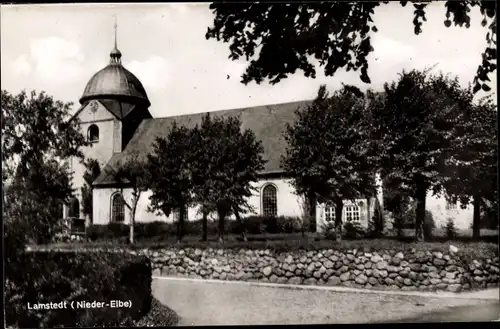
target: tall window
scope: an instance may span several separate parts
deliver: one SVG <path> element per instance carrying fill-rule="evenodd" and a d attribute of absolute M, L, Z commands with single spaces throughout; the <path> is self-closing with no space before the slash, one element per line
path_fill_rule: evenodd
<path fill-rule="evenodd" d="M 265 186 L 262 193 L 263 215 L 264 216 L 273 217 L 277 216 L 277 190 L 275 186 L 271 185 L 266 185 L 268 186 Z"/>
<path fill-rule="evenodd" d="M 77 198 L 73 197 L 70 202 L 69 209 L 68 217 L 71 218 L 79 218 L 80 216 L 80 206 L 79 202 Z"/>
<path fill-rule="evenodd" d="M 113 195 L 112 200 L 112 222 L 117 222 L 119 223 L 124 222 L 125 216 L 124 217 L 125 210 L 125 206 L 123 198 L 121 194 L 117 193 Z"/>
<path fill-rule="evenodd" d="M 347 222 L 354 221 L 359 221 L 360 219 L 360 210 L 359 206 L 355 205 L 350 205 L 345 207 L 345 213 Z"/>
<path fill-rule="evenodd" d="M 88 128 L 87 137 L 89 142 L 98 142 L 99 140 L 99 131 L 98 127 L 94 124 L 93 124 Z"/>
<path fill-rule="evenodd" d="M 326 204 L 325 207 L 324 218 L 326 222 L 336 221 L 335 220 L 335 209 L 332 204 Z"/>

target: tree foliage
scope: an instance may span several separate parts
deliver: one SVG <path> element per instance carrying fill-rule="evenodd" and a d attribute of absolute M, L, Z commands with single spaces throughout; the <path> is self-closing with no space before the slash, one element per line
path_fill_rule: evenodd
<path fill-rule="evenodd" d="M 331 202 L 335 205 L 337 235 L 340 239 L 341 218 L 343 201 L 352 201 L 376 194 L 375 175 L 375 170 L 378 163 L 376 145 L 370 137 L 369 116 L 365 100 L 364 94 L 354 87 L 347 86 L 329 96 L 325 86 L 321 86 L 313 104 L 305 110 L 296 112 L 297 120 L 293 125 L 288 125 L 284 136 L 288 145 L 285 154 L 282 158 L 282 166 L 293 177 L 293 183 L 298 193 L 307 195 L 312 193 L 317 196 L 320 203 Z"/>
<path fill-rule="evenodd" d="M 68 121 L 71 104 L 58 101 L 42 92 L 38 94 L 33 91 L 29 95 L 23 91 L 15 96 L 2 89 L 1 105 L 2 109 L 2 182 L 5 189 L 4 198 L 5 237 L 7 241 L 6 245 L 14 253 L 27 242 L 47 243 L 62 226 L 62 204 L 68 201 L 73 192 L 70 179 L 71 175 L 68 165 L 62 161 L 71 156 L 82 157 L 80 148 L 86 144 L 85 138 L 80 133 L 78 120 Z"/>
<path fill-rule="evenodd" d="M 384 86 L 385 95 L 373 96 L 371 103 L 371 112 L 374 118 L 375 126 L 373 137 L 381 141 L 381 161 L 380 165 L 384 179 L 392 186 L 398 186 L 399 190 L 410 196 L 417 202 L 416 213 L 417 238 L 423 239 L 423 227 L 425 215 L 425 201 L 428 190 L 439 194 L 442 190 L 443 167 L 449 151 L 452 147 L 454 138 L 453 130 L 457 122 L 459 113 L 468 108 L 472 100 L 472 92 L 460 87 L 457 79 L 452 79 L 443 75 L 430 76 L 426 71 L 403 72 L 398 81 Z"/>
<path fill-rule="evenodd" d="M 83 162 L 86 170 L 83 176 L 84 182 L 84 186 L 81 187 L 82 201 L 83 214 L 89 216 L 91 224 L 92 223 L 93 209 L 93 191 L 92 184 L 96 178 L 100 175 L 101 171 L 100 166 L 98 161 L 94 159 L 88 159 Z"/>
<path fill-rule="evenodd" d="M 120 185 L 120 193 L 123 201 L 130 214 L 129 231 L 129 241 L 132 245 L 134 242 L 134 229 L 137 206 L 142 193 L 148 190 L 152 181 L 148 167 L 148 162 L 140 157 L 139 154 L 130 153 L 127 154 L 126 161 L 121 161 L 115 169 L 107 169 L 109 172 Z M 128 199 L 124 191 L 125 187 L 131 189 L 130 197 Z"/>
<path fill-rule="evenodd" d="M 234 117 L 212 117 L 208 114 L 202 118 L 202 123 L 192 131 L 195 137 L 197 165 L 193 167 L 193 174 L 194 192 L 199 203 L 205 206 L 210 206 L 217 211 L 219 218 L 219 238 L 223 240 L 224 220 L 231 212 L 241 221 L 240 214 L 253 210 L 247 201 L 254 191 L 251 183 L 258 181 L 257 173 L 264 168 L 263 149 L 261 142 L 257 140 L 254 133 L 248 129 L 242 131 L 240 118 Z"/>
<path fill-rule="evenodd" d="M 66 159 L 72 156 L 83 158 L 81 147 L 88 144 L 79 130 L 79 120 L 68 120 L 70 116 L 71 103 L 64 103 L 56 100 L 42 92 L 38 94 L 34 91 L 29 94 L 23 91 L 17 95 L 13 95 L 2 89 L 2 163 L 2 175 L 4 180 L 17 174 L 25 174 L 38 164 L 48 159 Z"/>
<path fill-rule="evenodd" d="M 385 5 L 390 1 L 345 2 L 341 1 L 300 4 L 266 3 L 238 3 L 214 2 L 209 6 L 214 15 L 213 26 L 208 28 L 206 38 L 229 43 L 230 59 L 237 60 L 243 57 L 250 63 L 242 77 L 242 82 L 246 84 L 252 81 L 259 83 L 268 78 L 271 84 L 277 83 L 299 70 L 303 71 L 306 77 L 316 78 L 315 60 L 324 68 L 325 76 L 332 76 L 341 68 L 351 71 L 360 71 L 360 77 L 363 82 L 370 83 L 367 58 L 374 49 L 371 42 L 371 33 L 377 33 L 377 28 L 373 21 L 373 17 L 378 7 Z M 471 23 L 470 12 L 473 8 L 478 7 L 483 17 L 481 24 L 487 26 L 486 47 L 474 81 L 474 90 L 491 90 L 487 84 L 490 73 L 496 71 L 496 3 L 492 1 L 446 1 L 445 24 L 446 28 L 452 25 L 469 28 Z M 413 2 L 414 12 L 414 34 L 420 34 L 426 20 L 426 10 L 429 3 Z M 409 1 L 401 1 L 401 6 L 406 6 Z"/>
<path fill-rule="evenodd" d="M 444 185 L 446 193 L 453 203 L 459 201 L 463 207 L 472 204 L 475 208 L 473 223 L 473 234 L 475 238 L 479 237 L 481 207 L 487 210 L 497 207 L 497 163 L 498 159 L 497 148 L 497 109 L 493 99 L 487 97 L 465 109 L 459 116 L 453 132 L 454 137 L 452 147 L 449 151 L 449 158 L 445 165 L 444 176 Z"/>
<path fill-rule="evenodd" d="M 196 165 L 197 161 L 197 154 L 192 131 L 186 127 L 180 126 L 175 122 L 165 138 L 158 137 L 153 146 L 153 151 L 148 156 L 148 165 L 151 177 L 152 177 L 150 186 L 152 193 L 150 197 L 151 209 L 154 211 L 161 211 L 168 217 L 173 211 L 178 210 L 179 214 L 177 236 L 178 241 L 182 240 L 183 232 L 183 224 L 186 208 L 195 201 L 194 196 L 193 169 Z"/>

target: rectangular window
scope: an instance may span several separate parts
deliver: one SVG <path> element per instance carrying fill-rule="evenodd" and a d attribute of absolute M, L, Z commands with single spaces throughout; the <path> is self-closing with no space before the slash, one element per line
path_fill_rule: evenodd
<path fill-rule="evenodd" d="M 455 210 L 457 207 L 456 203 L 454 202 L 447 201 L 446 204 L 446 210 Z"/>
<path fill-rule="evenodd" d="M 327 204 L 325 207 L 324 211 L 324 220 L 327 222 L 331 222 L 335 221 L 335 208 L 331 205 Z"/>
<path fill-rule="evenodd" d="M 360 210 L 359 206 L 355 205 L 349 205 L 351 206 L 346 206 L 345 209 L 346 220 L 347 222 L 354 221 L 359 221 L 360 219 Z"/>

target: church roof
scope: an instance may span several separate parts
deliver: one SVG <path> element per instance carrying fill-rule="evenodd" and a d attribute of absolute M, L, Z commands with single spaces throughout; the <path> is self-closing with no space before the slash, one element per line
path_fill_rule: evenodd
<path fill-rule="evenodd" d="M 117 98 L 129 100 L 142 103 L 149 107 L 150 103 L 145 90 L 142 84 L 136 76 L 122 66 L 121 63 L 111 63 L 93 75 L 87 84 L 80 100 L 81 104 L 91 99 L 112 98 Z"/>
<path fill-rule="evenodd" d="M 282 172 L 280 159 L 286 148 L 286 142 L 283 136 L 287 125 L 292 123 L 296 120 L 295 110 L 301 110 L 311 104 L 312 100 L 235 109 L 210 112 L 212 116 L 228 117 L 233 116 L 240 117 L 243 130 L 250 129 L 262 143 L 264 150 L 263 158 L 267 161 L 261 174 Z M 166 137 L 174 121 L 178 124 L 190 128 L 201 122 L 205 112 L 193 114 L 150 119 L 146 119 L 141 123 L 124 151 L 116 154 L 110 159 L 99 177 L 95 180 L 93 185 L 97 186 L 110 185 L 116 183 L 110 173 L 118 167 L 120 163 L 137 156 L 145 158 L 152 149 L 156 137 Z"/>

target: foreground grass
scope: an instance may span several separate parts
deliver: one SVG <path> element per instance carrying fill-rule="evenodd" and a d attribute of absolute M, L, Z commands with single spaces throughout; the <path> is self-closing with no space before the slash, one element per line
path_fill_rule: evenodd
<path fill-rule="evenodd" d="M 493 257 L 498 256 L 498 236 L 493 236 L 489 241 L 473 242 L 470 238 L 448 241 L 437 238 L 433 241 L 425 242 L 417 242 L 410 238 L 401 239 L 390 237 L 375 239 L 360 239 L 336 241 L 321 238 L 315 234 L 308 234 L 304 237 L 300 234 L 282 234 L 269 236 L 264 235 L 254 236 L 249 236 L 247 242 L 241 241 L 238 236 L 227 236 L 222 244 L 214 237 L 210 237 L 208 241 L 200 241 L 200 236 L 187 236 L 179 243 L 172 237 L 165 237 L 160 241 L 140 240 L 133 245 L 111 241 L 85 242 L 61 243 L 53 244 L 43 247 L 67 249 L 94 248 L 110 249 L 119 247 L 131 250 L 173 248 L 198 248 L 203 249 L 207 248 L 222 249 L 269 249 L 276 252 L 290 252 L 300 250 L 320 250 L 324 249 L 343 250 L 350 250 L 354 249 L 366 251 L 389 250 L 408 251 L 414 250 L 448 252 L 451 245 L 459 248 L 459 252 L 471 257 Z"/>

